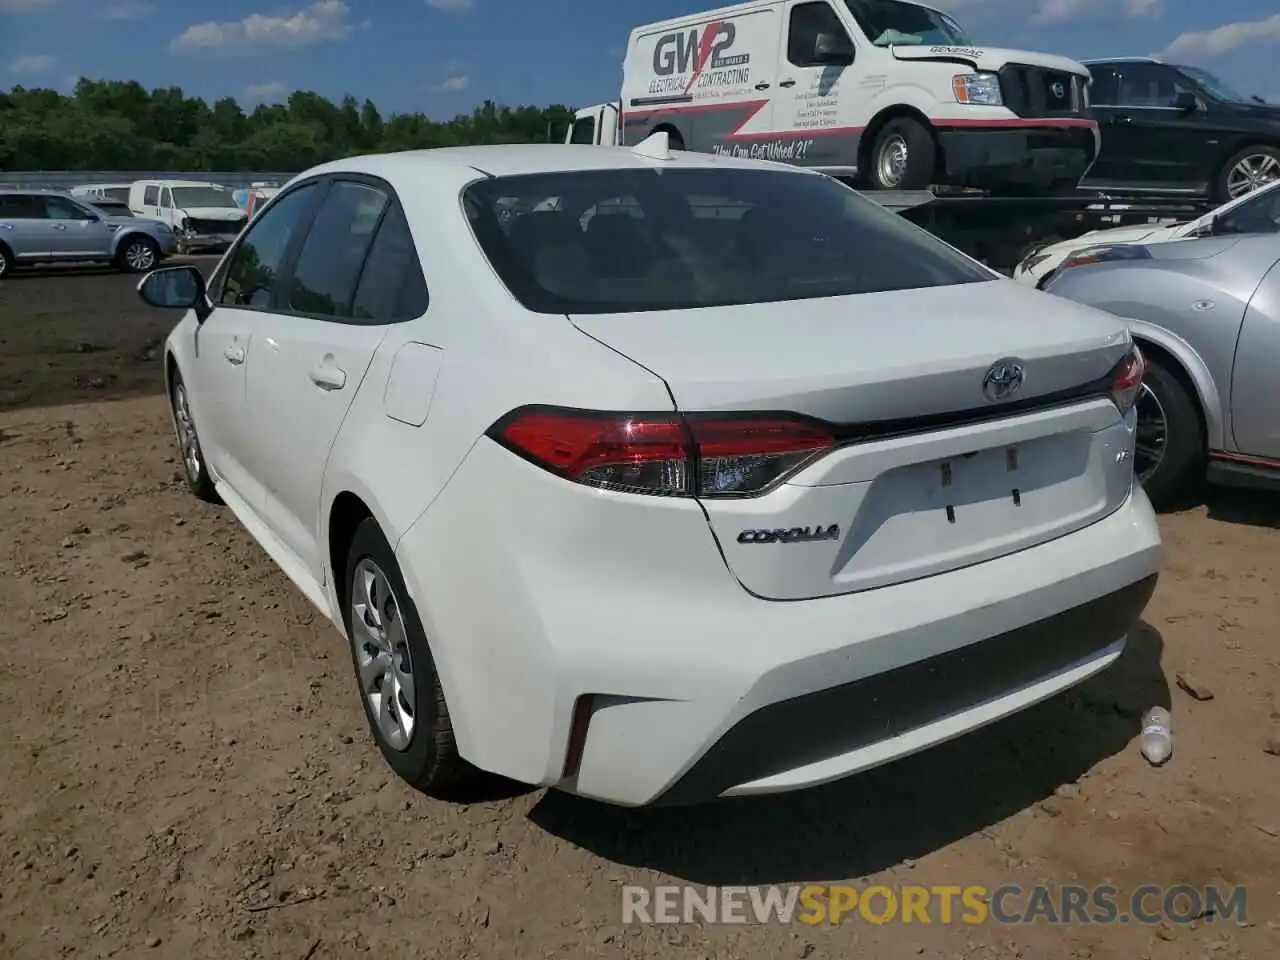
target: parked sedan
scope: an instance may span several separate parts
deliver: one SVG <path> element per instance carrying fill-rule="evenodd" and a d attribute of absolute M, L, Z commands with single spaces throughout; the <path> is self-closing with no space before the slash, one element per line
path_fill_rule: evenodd
<path fill-rule="evenodd" d="M 1126 319 L 1147 360 L 1147 374 L 1139 396 L 1136 470 L 1156 505 L 1174 502 L 1206 476 L 1219 483 L 1280 489 L 1280 406 L 1277 401 L 1280 378 L 1280 233 L 1245 236 L 1212 236 L 1184 242 L 1095 248 L 1071 259 L 1050 278 L 1044 289 L 1053 294 L 1110 311 Z"/>
<path fill-rule="evenodd" d="M 1245 194 L 1191 221 L 1161 224 L 1140 224 L 1088 232 L 1072 239 L 1039 247 L 1028 254 L 1012 273 L 1017 281 L 1042 288 L 1053 271 L 1071 256 L 1094 247 L 1127 244 L 1152 244 L 1207 237 L 1258 233 L 1267 234 L 1280 232 L 1280 179 L 1251 193 Z"/>
<path fill-rule="evenodd" d="M 0 278 L 7 276 L 16 266 L 40 263 L 94 261 L 112 263 L 122 270 L 143 273 L 155 268 L 162 259 L 177 252 L 177 237 L 165 224 L 142 218 L 111 216 L 69 195 L 52 191 L 0 190 Z"/>
<path fill-rule="evenodd" d="M 359 694 L 382 756 L 410 784 L 440 791 L 472 767 L 621 804 L 676 803 L 795 789 L 837 779 L 958 736 L 1070 687 L 1115 661 L 1154 587 L 1161 547 L 1153 511 L 1133 476 L 1134 406 L 1144 368 L 1124 324 L 1110 315 L 1020 288 L 827 176 L 793 167 L 670 150 L 662 133 L 633 149 L 551 145 L 454 148 L 340 160 L 296 177 L 252 220 L 208 280 L 188 266 L 155 271 L 139 287 L 145 302 L 187 311 L 167 341 L 165 371 L 186 478 L 196 496 L 224 501 L 308 598 L 348 636 Z"/>

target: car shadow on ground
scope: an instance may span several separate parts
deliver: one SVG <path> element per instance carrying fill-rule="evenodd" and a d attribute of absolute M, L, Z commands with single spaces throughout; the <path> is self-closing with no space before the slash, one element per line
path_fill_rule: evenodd
<path fill-rule="evenodd" d="M 1131 744 L 1139 731 L 1141 714 L 1152 705 L 1170 706 L 1170 688 L 1161 667 L 1163 639 L 1157 630 L 1143 622 L 1133 633 L 1124 655 L 1110 669 L 1062 695 L 993 726 L 912 757 L 824 787 L 769 797 L 726 801 L 697 807 L 628 810 L 549 791 L 529 814 L 533 822 L 550 833 L 614 862 L 654 869 L 692 883 L 711 885 L 750 885 L 861 877 L 922 856 L 999 822 L 1049 796 L 1060 785 L 1077 780 L 1102 759 L 1132 748 L 1134 764 L 1144 762 Z"/>
<path fill-rule="evenodd" d="M 1213 489 L 1206 493 L 1204 500 L 1210 518 L 1222 522 L 1280 530 L 1280 491 L 1271 491 L 1236 489 Z"/>

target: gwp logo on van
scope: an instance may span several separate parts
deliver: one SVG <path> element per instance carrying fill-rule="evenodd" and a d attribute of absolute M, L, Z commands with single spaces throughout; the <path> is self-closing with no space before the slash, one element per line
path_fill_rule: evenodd
<path fill-rule="evenodd" d="M 667 33 L 659 37 L 655 45 L 653 57 L 653 71 L 657 76 L 664 77 L 689 73 L 700 74 L 706 69 L 714 70 L 747 64 L 750 60 L 750 54 L 725 55 L 735 42 L 737 33 L 735 24 L 728 21 L 715 21 L 698 28 Z"/>

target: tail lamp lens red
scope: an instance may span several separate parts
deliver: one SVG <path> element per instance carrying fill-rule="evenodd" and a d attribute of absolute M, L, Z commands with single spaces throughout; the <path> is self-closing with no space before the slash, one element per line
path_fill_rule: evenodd
<path fill-rule="evenodd" d="M 663 496 L 740 497 L 760 493 L 803 464 L 834 446 L 834 435 L 817 423 L 783 417 L 719 417 L 615 414 L 552 408 L 529 408 L 516 411 L 490 429 L 490 436 L 527 460 L 569 480 L 602 489 Z"/>
<path fill-rule="evenodd" d="M 1111 396 L 1116 406 L 1122 414 L 1126 414 L 1136 404 L 1145 372 L 1145 361 L 1136 345 L 1117 366 L 1111 388 Z"/>

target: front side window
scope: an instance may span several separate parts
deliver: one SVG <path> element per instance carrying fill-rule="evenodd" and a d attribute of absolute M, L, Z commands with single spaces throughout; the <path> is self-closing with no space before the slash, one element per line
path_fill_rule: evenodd
<path fill-rule="evenodd" d="M 289 305 L 293 311 L 335 318 L 349 318 L 358 280 L 376 228 L 389 201 L 387 193 L 366 184 L 348 181 L 337 181 L 333 185 L 319 209 L 298 258 L 290 290 Z"/>
<path fill-rule="evenodd" d="M 144 190 L 143 204 L 149 206 L 159 206 L 159 195 L 160 191 L 158 186 L 147 186 Z"/>
<path fill-rule="evenodd" d="M 1268 234 L 1280 232 L 1280 185 L 1259 190 L 1247 200 L 1216 219 L 1214 225 L 1216 234 Z"/>
<path fill-rule="evenodd" d="M 239 209 L 231 192 L 220 187 L 210 186 L 184 186 L 172 188 L 172 204 L 180 209 L 203 208 L 224 208 Z"/>
<path fill-rule="evenodd" d="M 160 206 L 164 209 L 171 209 L 173 205 L 171 190 L 169 188 L 165 188 L 161 194 L 161 201 Z"/>
<path fill-rule="evenodd" d="M 463 203 L 478 243 L 504 284 L 528 309 L 544 313 L 635 312 L 798 300 L 986 281 L 995 276 L 913 224 L 828 177 L 794 170 L 689 169 L 613 170 L 497 177 L 475 182 L 464 190 Z M 500 200 L 524 212 L 502 218 Z M 543 204 L 548 198 L 558 198 L 558 207 Z"/>
<path fill-rule="evenodd" d="M 1180 72 L 1202 87 L 1208 95 L 1216 100 L 1233 103 L 1244 103 L 1250 100 L 1236 91 L 1215 75 L 1205 70 L 1192 67 L 1179 67 Z"/>
<path fill-rule="evenodd" d="M 971 46 L 972 42 L 953 19 L 935 10 L 898 0 L 845 0 L 851 13 L 868 38 L 877 46 L 887 46 L 893 44 L 961 46 Z"/>
<path fill-rule="evenodd" d="M 820 35 L 827 34 L 848 39 L 848 34 L 832 7 L 826 2 L 801 3 L 792 7 L 789 18 L 787 56 L 790 63 L 796 66 L 826 66 L 815 57 L 817 40 Z"/>
<path fill-rule="evenodd" d="M 571 129 L 570 143 L 591 145 L 595 143 L 595 121 L 593 117 L 584 117 L 575 121 Z"/>
<path fill-rule="evenodd" d="M 1119 86 L 1116 103 L 1123 107 L 1172 108 L 1178 93 L 1193 92 L 1191 85 L 1175 71 L 1164 65 L 1141 63 L 1121 66 L 1118 70 Z"/>
<path fill-rule="evenodd" d="M 307 183 L 279 198 L 273 206 L 255 219 L 237 245 L 231 258 L 217 298 L 221 304 L 258 309 L 270 308 L 277 280 L 291 243 L 301 224 L 302 217 L 309 211 L 316 184 Z"/>

